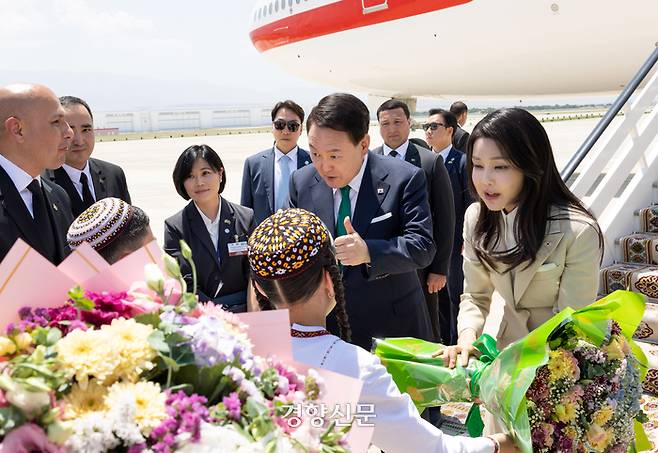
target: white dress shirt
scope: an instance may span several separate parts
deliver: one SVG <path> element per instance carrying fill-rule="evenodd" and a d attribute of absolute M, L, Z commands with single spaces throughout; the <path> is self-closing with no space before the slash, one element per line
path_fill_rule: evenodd
<path fill-rule="evenodd" d="M 290 151 L 286 155 L 275 146 L 274 145 L 274 185 L 275 191 L 278 186 L 281 179 L 281 172 L 279 164 L 279 160 L 285 155 L 291 159 L 288 163 L 290 170 L 290 174 L 297 169 L 298 150 L 297 146 Z"/>
<path fill-rule="evenodd" d="M 426 452 L 433 453 L 491 453 L 495 449 L 491 439 L 444 435 L 440 430 L 421 418 L 409 395 L 400 393 L 391 376 L 377 357 L 358 346 L 344 342 L 334 335 L 323 335 L 309 338 L 292 337 L 293 356 L 295 360 L 312 366 L 322 368 L 354 378 L 360 379 L 363 383 L 359 404 L 367 404 L 374 405 L 375 416 L 372 444 L 388 453 Z M 292 328 L 299 331 L 316 331 L 324 329 L 318 326 L 304 326 L 294 323 Z"/>
<path fill-rule="evenodd" d="M 35 178 L 41 184 L 40 175 L 34 178 L 31 176 L 21 168 L 0 154 L 0 164 L 11 180 L 18 191 L 25 204 L 31 216 L 34 217 L 32 201 L 32 194 L 28 188 L 28 186 Z"/>
<path fill-rule="evenodd" d="M 95 202 L 96 198 L 92 177 L 90 171 L 89 161 L 87 161 L 85 166 L 83 170 L 79 170 L 73 167 L 63 163 L 62 168 L 65 170 L 79 195 L 80 195 L 80 199 L 83 199 L 83 189 L 82 184 L 80 181 L 81 174 L 84 173 L 87 177 L 87 182 L 92 196 Z"/>
<path fill-rule="evenodd" d="M 219 201 L 218 210 L 216 216 L 214 220 L 212 220 L 206 216 L 200 208 L 195 203 L 195 207 L 196 207 L 200 215 L 209 234 L 215 250 L 217 250 L 219 238 L 219 225 L 222 200 L 219 196 Z"/>
<path fill-rule="evenodd" d="M 452 143 L 445 148 L 439 152 L 437 153 L 443 158 L 443 162 L 446 163 L 447 161 L 447 159 L 451 149 L 452 149 Z"/>
<path fill-rule="evenodd" d="M 408 148 L 409 142 L 409 140 L 407 140 L 395 150 L 398 154 L 395 158 L 404 161 L 406 156 L 406 152 Z M 390 152 L 394 150 L 387 145 L 385 143 L 383 146 L 383 151 L 385 156 L 389 156 Z"/>
<path fill-rule="evenodd" d="M 358 173 L 349 183 L 350 191 L 349 197 L 350 199 L 351 210 L 350 219 L 353 219 L 361 183 L 368 158 L 368 154 L 366 154 L 361 167 Z M 333 188 L 334 206 L 334 218 L 337 219 L 342 197 L 340 189 Z"/>

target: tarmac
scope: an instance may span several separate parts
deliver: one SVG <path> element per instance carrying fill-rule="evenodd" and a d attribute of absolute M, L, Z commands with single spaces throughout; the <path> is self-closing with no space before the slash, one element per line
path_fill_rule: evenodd
<path fill-rule="evenodd" d="M 96 143 L 93 156 L 120 165 L 125 172 L 133 204 L 143 209 L 149 215 L 153 232 L 162 245 L 164 230 L 164 220 L 184 207 L 187 202 L 178 195 L 172 182 L 172 173 L 176 160 L 183 150 L 194 144 L 207 144 L 219 154 L 225 166 L 227 182 L 223 195 L 229 201 L 239 203 L 244 160 L 249 156 L 273 146 L 273 139 L 271 133 L 255 133 L 251 134 L 206 136 L 199 137 L 167 138 Z M 582 119 L 578 120 L 548 122 L 543 124 L 551 140 L 558 168 L 563 168 L 600 119 Z M 381 145 L 382 141 L 377 126 L 370 128 L 371 149 Z M 303 133 L 299 143 L 302 148 L 307 149 L 307 134 Z M 425 138 L 422 130 L 412 131 L 412 137 Z M 470 131 L 475 124 L 475 119 L 468 122 L 465 128 Z"/>

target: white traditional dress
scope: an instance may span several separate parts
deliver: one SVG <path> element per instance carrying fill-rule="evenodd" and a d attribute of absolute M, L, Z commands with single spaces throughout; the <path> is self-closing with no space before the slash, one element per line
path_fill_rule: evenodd
<path fill-rule="evenodd" d="M 436 453 L 492 453 L 494 449 L 493 441 L 487 438 L 472 438 L 460 436 L 449 436 L 420 417 L 409 396 L 400 392 L 389 374 L 377 357 L 360 347 L 347 343 L 326 331 L 323 327 L 292 324 L 292 345 L 295 360 L 316 367 L 325 369 L 362 380 L 363 386 L 359 403 L 374 405 L 374 429 L 372 443 L 387 453 L 431 452 Z"/>

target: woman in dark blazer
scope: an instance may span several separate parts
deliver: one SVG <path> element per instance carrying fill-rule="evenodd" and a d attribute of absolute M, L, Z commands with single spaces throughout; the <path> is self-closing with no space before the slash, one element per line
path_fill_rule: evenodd
<path fill-rule="evenodd" d="M 180 248 L 180 240 L 184 239 L 190 247 L 197 272 L 197 293 L 201 302 L 210 301 L 223 305 L 232 312 L 246 312 L 249 267 L 246 242 L 254 227 L 252 210 L 225 200 L 221 195 L 226 183 L 225 169 L 220 158 L 214 150 L 206 145 L 195 145 L 186 149 L 179 158 L 173 172 L 173 180 L 177 191 L 185 200 L 192 200 L 186 207 L 165 221 L 165 251 L 178 260 L 189 287 L 192 285 L 191 267 L 182 256 Z"/>

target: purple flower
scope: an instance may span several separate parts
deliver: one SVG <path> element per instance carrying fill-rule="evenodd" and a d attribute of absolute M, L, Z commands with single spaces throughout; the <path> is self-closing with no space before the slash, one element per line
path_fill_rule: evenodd
<path fill-rule="evenodd" d="M 190 433 L 193 442 L 198 442 L 200 438 L 200 430 L 202 422 L 206 422 L 210 419 L 208 409 L 204 406 L 207 402 L 207 398 L 195 394 L 188 396 L 182 391 L 174 393 L 169 393 L 166 402 L 167 414 L 170 416 L 158 426 L 152 430 L 148 443 L 153 451 L 160 453 L 169 453 L 175 450 L 176 444 L 176 438 L 179 434 L 186 433 Z"/>
<path fill-rule="evenodd" d="M 239 420 L 241 412 L 241 403 L 239 398 L 237 392 L 233 392 L 227 397 L 223 397 L 223 403 L 228 413 L 229 417 L 235 420 Z"/>

